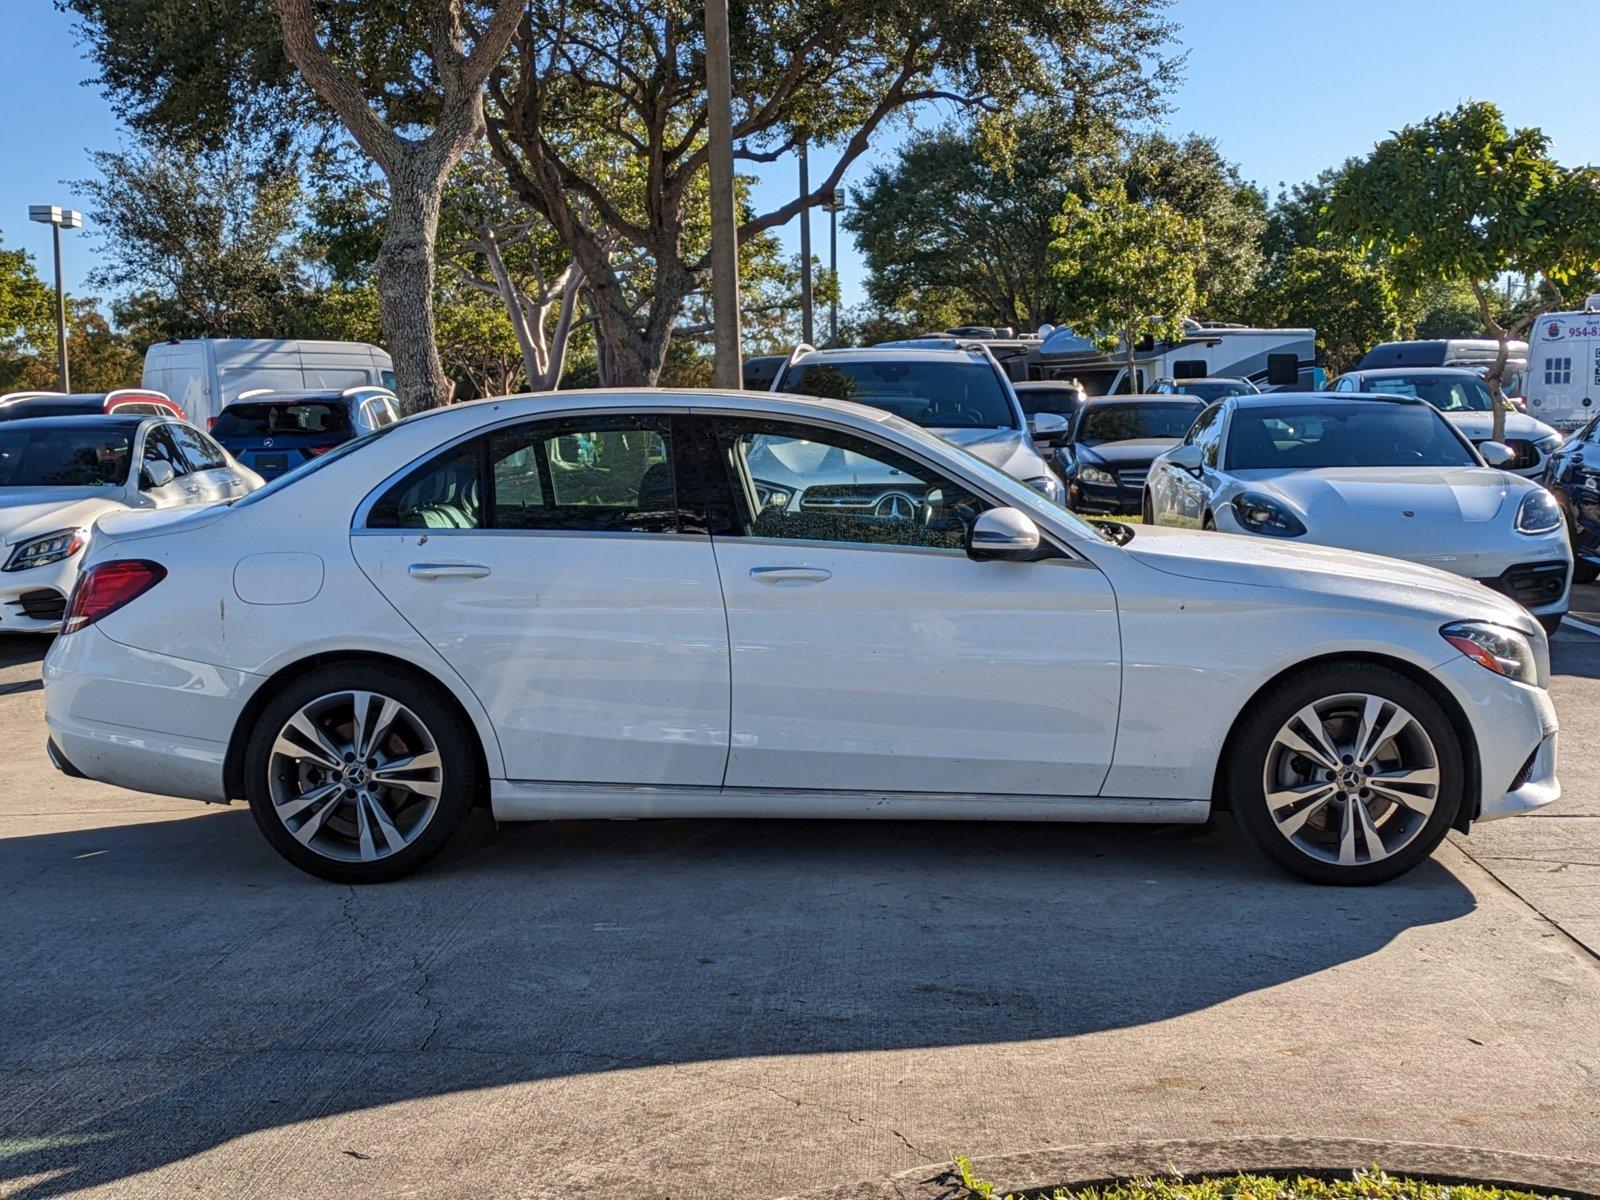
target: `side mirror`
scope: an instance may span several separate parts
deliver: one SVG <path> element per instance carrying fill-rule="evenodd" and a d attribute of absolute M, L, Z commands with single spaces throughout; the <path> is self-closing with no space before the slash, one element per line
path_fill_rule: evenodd
<path fill-rule="evenodd" d="M 1491 441 L 1486 441 L 1478 445 L 1478 449 L 1486 464 L 1493 468 L 1507 468 L 1515 461 L 1516 455 L 1512 449 L 1503 443 Z"/>
<path fill-rule="evenodd" d="M 1030 419 L 1029 423 L 1032 436 L 1036 439 L 1053 443 L 1061 439 L 1068 429 L 1068 421 L 1058 413 L 1040 412 Z"/>
<path fill-rule="evenodd" d="M 1016 508 L 1004 507 L 985 511 L 974 520 L 968 534 L 967 551 L 970 558 L 980 561 L 1029 561 L 1037 556 L 1040 545 L 1040 534 L 1037 526 L 1031 518 Z"/>
<path fill-rule="evenodd" d="M 152 460 L 144 465 L 141 472 L 142 483 L 146 488 L 157 489 L 163 487 L 171 483 L 175 477 L 175 472 L 170 463 L 162 460 Z"/>
<path fill-rule="evenodd" d="M 1173 448 L 1164 455 L 1165 461 L 1178 468 L 1197 475 L 1203 466 L 1202 452 L 1196 444 L 1184 443 Z"/>

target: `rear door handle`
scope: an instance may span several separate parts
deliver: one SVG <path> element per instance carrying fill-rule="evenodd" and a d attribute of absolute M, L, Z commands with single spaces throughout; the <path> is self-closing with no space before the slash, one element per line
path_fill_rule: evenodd
<path fill-rule="evenodd" d="M 491 572 L 489 566 L 473 563 L 418 563 L 409 565 L 408 573 L 411 577 L 424 580 L 447 579 L 475 579 L 488 576 Z"/>
<path fill-rule="evenodd" d="M 751 578 L 759 583 L 778 586 L 788 586 L 821 583 L 831 579 L 831 572 L 825 569 L 801 566 L 753 567 L 749 573 Z"/>

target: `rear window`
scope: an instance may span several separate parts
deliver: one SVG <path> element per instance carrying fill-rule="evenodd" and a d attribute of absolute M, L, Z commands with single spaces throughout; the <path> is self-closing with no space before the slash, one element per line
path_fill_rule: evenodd
<path fill-rule="evenodd" d="M 858 360 L 812 363 L 790 369 L 782 378 L 783 392 L 849 401 L 881 409 L 925 428 L 1018 428 L 1018 419 L 1007 391 L 993 368 L 986 363 L 892 359 L 874 362 Z"/>
<path fill-rule="evenodd" d="M 0 429 L 0 487 L 91 487 L 120 486 L 127 482 L 130 465 L 132 426 L 111 427 L 75 422 L 71 426 Z"/>
<path fill-rule="evenodd" d="M 1193 406 L 1179 403 L 1143 404 L 1110 404 L 1092 405 L 1083 413 L 1076 439 L 1084 443 L 1110 442 L 1150 438 L 1183 438 L 1205 406 L 1197 401 Z"/>
<path fill-rule="evenodd" d="M 1422 398 L 1440 412 L 1493 412 L 1492 396 L 1481 378 L 1474 376 L 1441 376 L 1418 375 L 1369 378 L 1362 389 L 1368 393 Z"/>
<path fill-rule="evenodd" d="M 351 427 L 348 411 L 342 402 L 247 402 L 228 405 L 217 418 L 212 432 L 219 437 L 256 437 L 280 435 L 341 433 L 350 431 Z"/>

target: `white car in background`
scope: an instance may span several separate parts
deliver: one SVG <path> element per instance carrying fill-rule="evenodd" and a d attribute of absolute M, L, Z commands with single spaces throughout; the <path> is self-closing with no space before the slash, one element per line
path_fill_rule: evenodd
<path fill-rule="evenodd" d="M 873 408 L 776 394 L 622 390 L 491 399 L 429 411 L 344 445 L 228 507 L 105 519 L 44 672 L 50 754 L 61 770 L 140 790 L 212 801 L 246 798 L 265 838 L 296 867 L 350 884 L 398 877 L 441 849 L 475 803 L 502 819 L 800 816 L 1199 822 L 1222 804 L 1272 859 L 1311 880 L 1362 885 L 1394 877 L 1426 858 L 1449 828 L 1535 809 L 1559 797 L 1547 640 L 1536 622 L 1507 598 L 1439 571 L 1347 552 L 1157 528 L 1094 528 L 1014 478 L 918 427 Z M 923 500 L 913 511 L 800 511 L 763 494 L 757 472 L 776 455 L 800 478 L 829 480 L 846 454 L 864 468 L 915 480 Z"/>
<path fill-rule="evenodd" d="M 1146 485 L 1144 516 L 1152 522 L 1369 551 L 1467 576 L 1522 603 L 1552 632 L 1567 610 L 1573 557 L 1562 511 L 1546 488 L 1505 470 L 1511 451 L 1492 441 L 1475 448 L 1425 401 L 1403 396 L 1273 393 L 1230 398 L 1205 410 L 1182 443 L 1155 460 Z"/>
<path fill-rule="evenodd" d="M 1463 367 L 1407 367 L 1358 370 L 1341 375 L 1329 389 L 1336 393 L 1363 393 L 1417 397 L 1431 404 L 1477 447 L 1493 438 L 1493 400 L 1480 371 Z M 1513 451 L 1506 469 L 1532 479 L 1541 478 L 1550 455 L 1561 447 L 1564 436 L 1549 425 L 1522 412 L 1505 413 L 1503 442 Z"/>
<path fill-rule="evenodd" d="M 900 346 L 817 350 L 807 346 L 798 347 L 776 374 L 771 391 L 853 402 L 886 411 L 933 432 L 1058 502 L 1064 499 L 1064 485 L 1035 446 L 1034 438 L 1050 438 L 1066 431 L 1066 418 L 1047 411 L 1029 419 L 1003 370 L 983 345 L 952 340 L 947 348 Z"/>
<path fill-rule="evenodd" d="M 261 478 L 237 463 L 206 434 L 175 418 L 140 415 L 29 418 L 0 423 L 0 632 L 50 632 L 58 628 L 96 519 L 120 511 L 194 506 L 238 498 L 261 484 Z"/>

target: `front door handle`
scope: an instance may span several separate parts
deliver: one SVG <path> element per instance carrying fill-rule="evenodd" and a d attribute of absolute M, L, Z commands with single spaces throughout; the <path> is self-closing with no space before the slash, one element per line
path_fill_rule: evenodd
<path fill-rule="evenodd" d="M 473 563 L 418 563 L 409 565 L 408 574 L 414 578 L 424 580 L 447 579 L 475 579 L 488 576 L 491 572 L 489 566 Z"/>
<path fill-rule="evenodd" d="M 759 583 L 778 586 L 786 586 L 821 583 L 831 579 L 831 572 L 825 569 L 801 566 L 754 567 L 749 573 L 751 578 Z"/>

